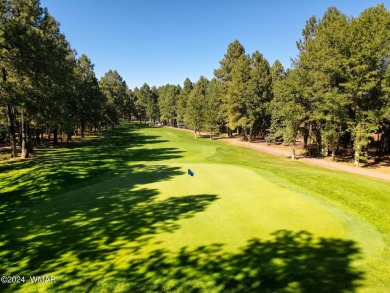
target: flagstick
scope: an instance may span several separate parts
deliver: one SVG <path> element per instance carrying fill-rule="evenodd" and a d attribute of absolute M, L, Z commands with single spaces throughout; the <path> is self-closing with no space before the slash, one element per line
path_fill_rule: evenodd
<path fill-rule="evenodd" d="M 193 177 L 194 176 L 194 172 L 189 169 L 188 169 L 187 173 L 189 177 L 190 176 Z M 187 192 L 187 203 L 189 201 L 188 188 L 188 176 L 187 178 L 187 188 L 186 186 Z"/>
<path fill-rule="evenodd" d="M 187 191 L 187 204 L 188 202 L 188 177 L 191 175 L 187 174 L 187 184 L 186 185 L 187 189 L 186 187 Z"/>

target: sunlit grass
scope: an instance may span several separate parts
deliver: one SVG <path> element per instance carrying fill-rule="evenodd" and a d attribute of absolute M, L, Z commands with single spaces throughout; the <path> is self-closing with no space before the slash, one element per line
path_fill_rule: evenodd
<path fill-rule="evenodd" d="M 139 128 L 134 125 L 122 125 L 120 129 L 96 139 L 51 149 L 39 149 L 35 158 L 27 161 L 0 161 L 0 221 L 0 272 L 4 275 L 51 275 L 57 278 L 57 283 L 36 285 L 29 282 L 14 285 L 0 284 L 0 290 L 12 292 L 60 291 L 125 292 L 133 291 L 150 292 L 172 291 L 183 292 L 202 290 L 206 292 L 281 292 L 338 292 L 355 290 L 381 292 L 390 283 L 389 222 L 389 183 L 355 175 L 313 167 L 304 164 L 207 139 L 194 139 L 192 134 L 168 128 Z M 189 167 L 196 173 L 193 178 L 185 174 Z"/>

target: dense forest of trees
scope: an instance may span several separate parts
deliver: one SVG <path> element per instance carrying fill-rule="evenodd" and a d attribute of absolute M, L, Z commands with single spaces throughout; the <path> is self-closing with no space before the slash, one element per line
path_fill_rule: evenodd
<path fill-rule="evenodd" d="M 290 68 L 285 69 L 278 60 L 271 65 L 259 51 L 247 55 L 244 46 L 237 40 L 230 44 L 211 81 L 202 76 L 195 83 L 186 78 L 182 86 L 169 84 L 156 88 L 145 83 L 142 87 L 130 89 L 117 71 L 111 69 L 98 81 L 91 60 L 85 55 L 78 56 L 60 31 L 58 22 L 40 4 L 38 0 L 2 0 L 0 6 L 0 66 L 1 70 L 0 89 L 0 143 L 11 145 L 12 157 L 27 158 L 44 137 L 52 139 L 53 143 L 57 143 L 59 134 L 65 135 L 69 142 L 75 133 L 83 138 L 87 130 L 111 127 L 123 120 L 135 119 L 145 123 L 162 123 L 176 127 L 184 124 L 195 132 L 206 131 L 212 136 L 214 132 L 226 132 L 230 137 L 235 133 L 250 141 L 257 137 L 265 139 L 270 143 L 282 141 L 291 146 L 293 158 L 297 136 L 301 137 L 310 155 L 327 156 L 329 149 L 333 159 L 339 146 L 349 146 L 354 150 L 355 164 L 359 164 L 373 135 L 377 138 L 376 145 L 378 155 L 390 155 L 390 73 L 389 69 L 390 39 L 390 12 L 382 5 L 366 9 L 358 18 L 350 18 L 335 8 L 329 8 L 320 19 L 313 17 L 307 21 L 297 45 L 299 51 Z"/>
<path fill-rule="evenodd" d="M 113 95 L 123 99 L 122 88 L 108 82 L 106 76 L 102 78 L 100 86 L 94 72 L 94 64 L 84 55 L 77 57 L 64 35 L 60 33 L 59 25 L 46 9 L 41 8 L 38 0 L 9 0 L 0 2 L 1 23 L 0 30 L 0 63 L 1 73 L 0 96 L 0 105 L 3 115 L 0 121 L 2 129 L 0 139 L 10 143 L 12 157 L 17 157 L 19 145 L 21 158 L 27 158 L 33 151 L 35 145 L 40 144 L 44 134 L 52 138 L 54 143 L 57 143 L 59 134 L 65 134 L 69 141 L 74 133 L 80 130 L 80 136 L 84 137 L 86 128 L 99 128 L 113 125 L 118 122 L 118 113 L 124 110 L 124 106 Z M 126 94 L 126 85 L 122 82 Z M 110 71 L 107 76 L 114 75 Z"/>

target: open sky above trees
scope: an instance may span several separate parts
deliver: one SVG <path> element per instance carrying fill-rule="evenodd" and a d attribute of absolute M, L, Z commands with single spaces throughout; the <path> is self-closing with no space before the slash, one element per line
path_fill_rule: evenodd
<path fill-rule="evenodd" d="M 278 58 L 286 69 L 290 66 L 290 58 L 295 58 L 298 53 L 295 42 L 302 37 L 301 32 L 310 16 L 322 17 L 328 7 L 335 6 L 348 16 L 358 17 L 361 12 L 382 2 L 388 9 L 390 1 L 370 0 L 351 0 L 291 1 L 287 0 L 267 1 L 182 1 L 178 0 L 170 1 L 149 0 L 145 1 L 131 1 L 117 0 L 113 1 L 75 0 L 60 1 L 54 0 L 42 0 L 41 5 L 48 8 L 49 12 L 61 25 L 61 31 L 73 47 L 78 51 L 79 55 L 86 54 L 95 66 L 95 72 L 98 79 L 111 69 L 116 69 L 130 88 L 141 87 L 145 82 L 150 85 L 182 84 L 186 77 L 195 82 L 202 75 L 209 79 L 213 78 L 213 70 L 219 67 L 219 61 L 226 52 L 227 45 L 237 39 L 242 43 L 248 53 L 260 51 L 271 65 Z"/>

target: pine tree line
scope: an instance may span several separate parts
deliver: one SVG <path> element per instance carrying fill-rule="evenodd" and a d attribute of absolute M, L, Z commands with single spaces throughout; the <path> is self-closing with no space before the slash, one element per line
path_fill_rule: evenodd
<path fill-rule="evenodd" d="M 310 18 L 302 32 L 303 38 L 297 42 L 299 53 L 289 69 L 285 70 L 277 59 L 271 67 L 265 58 L 257 51 L 251 55 L 247 55 L 243 46 L 237 40 L 230 44 L 224 57 L 220 62 L 220 67 L 214 71 L 214 78 L 209 82 L 203 75 L 194 85 L 187 79 L 182 90 L 179 86 L 166 93 L 166 88 L 175 86 L 168 85 L 158 90 L 161 118 L 174 126 L 175 120 L 182 121 L 196 132 L 201 130 L 210 132 L 210 138 L 213 129 L 226 130 L 230 136 L 234 131 L 250 141 L 256 136 L 264 137 L 269 143 L 281 141 L 291 146 L 293 159 L 295 155 L 296 140 L 298 136 L 302 137 L 304 146 L 311 155 L 327 156 L 329 150 L 334 160 L 338 148 L 351 146 L 354 151 L 355 165 L 365 158 L 367 147 L 375 135 L 378 155 L 390 155 L 390 74 L 389 67 L 390 41 L 390 14 L 383 4 L 364 10 L 358 18 L 350 18 L 333 7 L 328 9 L 321 19 Z"/>
<path fill-rule="evenodd" d="M 183 125 L 194 130 L 195 137 L 199 131 L 216 132 L 227 132 L 230 137 L 236 132 L 250 142 L 256 137 L 264 138 L 270 143 L 281 141 L 290 145 L 294 158 L 297 135 L 303 138 L 304 145 L 312 155 L 327 155 L 330 149 L 333 159 L 340 145 L 351 145 L 355 153 L 356 164 L 360 163 L 373 132 L 379 139 L 376 145 L 378 154 L 390 154 L 390 74 L 388 65 L 390 49 L 390 14 L 383 4 L 367 9 L 358 18 L 350 18 L 335 8 L 329 8 L 320 20 L 313 17 L 308 20 L 302 32 L 302 39 L 297 42 L 299 54 L 286 71 L 278 60 L 271 66 L 261 53 L 246 54 L 244 46 L 236 40 L 229 45 L 218 69 L 214 69 L 214 77 L 210 81 L 202 75 L 195 84 L 187 78 L 182 86 L 169 84 L 157 87 L 146 84 L 139 88 L 130 89 L 117 71 L 110 70 L 98 81 L 95 75 L 93 63 L 84 55 L 78 57 L 60 30 L 59 25 L 46 9 L 41 8 L 38 0 L 2 0 L 1 4 L 0 43 L 0 105 L 3 115 L 0 121 L 0 139 L 10 141 L 12 156 L 17 157 L 19 144 L 22 158 L 26 158 L 40 142 L 43 134 L 53 135 L 53 142 L 57 143 L 57 134 L 64 133 L 69 141 L 75 132 L 84 138 L 86 129 L 99 129 L 116 125 L 122 120 L 136 119 L 141 122 L 162 123 L 177 127 Z"/>

